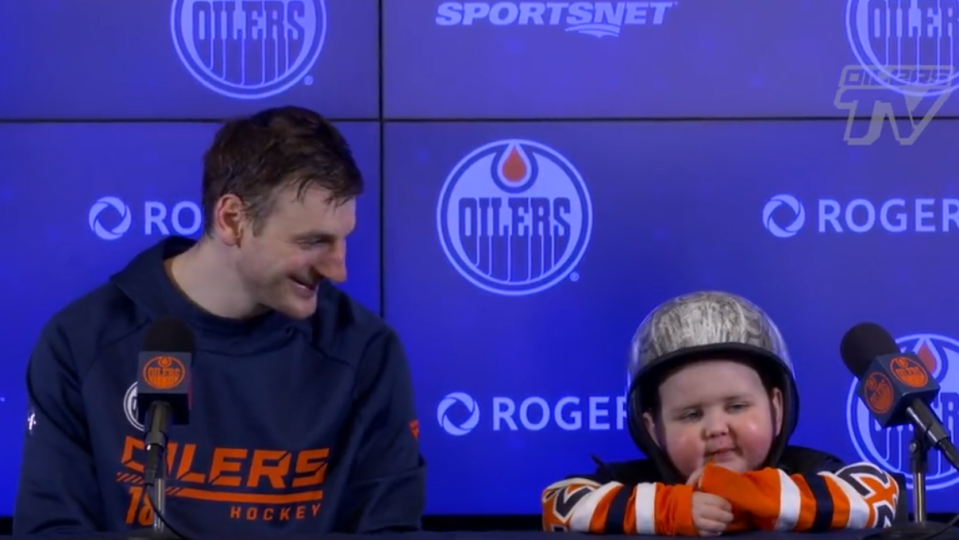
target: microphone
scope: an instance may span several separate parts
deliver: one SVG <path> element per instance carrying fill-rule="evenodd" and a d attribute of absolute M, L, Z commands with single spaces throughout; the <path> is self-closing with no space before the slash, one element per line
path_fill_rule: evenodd
<path fill-rule="evenodd" d="M 166 530 L 167 526 L 164 515 L 166 490 L 166 473 L 165 456 L 168 443 L 168 433 L 172 425 L 187 425 L 190 419 L 192 358 L 195 352 L 195 339 L 189 328 L 183 322 L 166 317 L 153 322 L 147 329 L 139 359 L 136 400 L 138 419 L 144 427 L 144 439 L 146 455 L 143 479 L 149 491 L 154 513 L 154 522 L 148 538 L 175 538 L 179 536 L 174 530 L 172 535 Z"/>
<path fill-rule="evenodd" d="M 938 383 L 929 373 L 920 358 L 914 354 L 901 352 L 893 337 L 883 328 L 873 323 L 862 323 L 848 331 L 841 341 L 840 353 L 845 365 L 859 380 L 857 394 L 883 428 L 911 424 L 917 436 L 925 440 L 926 444 L 939 450 L 950 464 L 959 471 L 959 452 L 951 440 L 948 432 L 929 404 L 939 394 L 940 388 Z"/>
<path fill-rule="evenodd" d="M 938 395 L 940 388 L 917 355 L 902 352 L 892 336 L 879 325 L 872 323 L 861 323 L 849 330 L 841 341 L 840 354 L 845 365 L 858 379 L 857 394 L 883 428 L 904 425 L 913 425 L 913 437 L 909 446 L 913 487 L 913 523 L 895 523 L 889 528 L 865 536 L 860 540 L 929 540 L 937 536 L 941 540 L 959 540 L 959 530 L 953 527 L 959 516 L 945 524 L 928 521 L 926 517 L 925 495 L 925 475 L 927 471 L 927 450 L 930 446 L 938 449 L 954 468 L 959 469 L 959 454 L 942 423 L 928 405 Z"/>

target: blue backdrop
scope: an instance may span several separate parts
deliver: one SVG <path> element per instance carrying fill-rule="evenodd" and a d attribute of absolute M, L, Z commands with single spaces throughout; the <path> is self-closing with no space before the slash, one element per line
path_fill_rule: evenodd
<path fill-rule="evenodd" d="M 430 465 L 428 511 L 435 514 L 537 513 L 542 487 L 568 474 L 592 471 L 591 453 L 607 461 L 639 457 L 624 427 L 625 357 L 630 338 L 647 311 L 672 296 L 699 289 L 724 289 L 747 296 L 772 313 L 791 347 L 802 396 L 801 419 L 794 442 L 907 472 L 908 429 L 881 433 L 851 393 L 853 380 L 838 358 L 839 339 L 852 324 L 873 319 L 894 332 L 903 348 L 920 353 L 945 391 L 935 406 L 953 432 L 959 424 L 959 326 L 952 314 L 959 292 L 954 285 L 955 239 L 959 226 L 959 187 L 951 160 L 959 134 L 953 90 L 959 0 L 857 0 L 839 1 L 697 0 L 585 2 L 446 2 L 439 0 L 278 0 L 259 2 L 188 0 L 136 3 L 43 1 L 0 3 L 0 226 L 6 231 L 0 299 L 7 336 L 0 348 L 0 515 L 12 513 L 26 414 L 24 367 L 41 326 L 54 311 L 102 282 L 162 234 L 197 234 L 201 157 L 221 118 L 288 103 L 310 106 L 333 119 L 351 142 L 370 188 L 360 200 L 360 223 L 351 244 L 347 290 L 397 328 L 410 355 L 416 385 L 423 450 Z M 953 511 L 959 476 L 933 455 L 929 481 L 930 511 Z"/>

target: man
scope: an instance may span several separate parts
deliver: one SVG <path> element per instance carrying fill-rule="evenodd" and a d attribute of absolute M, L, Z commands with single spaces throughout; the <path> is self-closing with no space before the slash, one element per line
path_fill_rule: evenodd
<path fill-rule="evenodd" d="M 190 425 L 173 427 L 168 452 L 169 488 L 164 517 L 181 535 L 361 533 L 418 530 L 425 497 L 425 467 L 419 452 L 409 364 L 397 336 L 384 322 L 327 282 L 345 280 L 346 238 L 355 227 L 355 199 L 364 190 L 361 176 L 343 136 L 321 116 L 303 108 L 283 107 L 226 123 L 205 155 L 202 191 L 205 231 L 198 243 L 174 236 L 139 254 L 107 283 L 59 311 L 44 328 L 28 365 L 27 388 L 34 423 L 26 438 L 14 524 L 14 534 L 64 534 L 149 528 L 154 518 L 142 484 L 144 444 L 134 405 L 139 353 L 147 327 L 158 318 L 173 317 L 188 325 L 196 337 Z"/>

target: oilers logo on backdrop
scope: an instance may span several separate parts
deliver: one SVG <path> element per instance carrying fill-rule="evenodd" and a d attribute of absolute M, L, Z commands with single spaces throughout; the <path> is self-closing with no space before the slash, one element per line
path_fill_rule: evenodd
<path fill-rule="evenodd" d="M 925 71 L 925 80 L 914 80 L 919 73 L 913 66 L 947 66 L 953 69 L 959 63 L 959 42 L 954 37 L 959 31 L 959 0 L 847 0 L 846 18 L 847 40 L 859 63 L 879 83 L 894 91 L 919 97 L 939 95 L 954 90 L 959 73 L 955 69 L 934 70 L 931 77 Z"/>
<path fill-rule="evenodd" d="M 317 61 L 325 43 L 327 24 L 326 0 L 273 0 L 266 2 L 252 2 L 240 0 L 173 0 L 171 16 L 171 32 L 176 51 L 182 63 L 194 78 L 209 89 L 224 96 L 239 99 L 260 99 L 282 93 L 301 81 L 312 85 L 312 77 L 308 74 Z"/>
<path fill-rule="evenodd" d="M 578 280 L 579 276 L 574 271 L 587 249 L 592 229 L 592 206 L 586 184 L 577 169 L 558 152 L 542 144 L 526 140 L 500 140 L 474 150 L 460 161 L 448 176 L 441 190 L 437 212 L 437 226 L 441 244 L 448 259 L 462 276 L 481 289 L 497 294 L 514 296 L 532 294 L 548 289 L 565 279 Z"/>
<path fill-rule="evenodd" d="M 912 489 L 909 448 L 913 431 L 912 426 L 900 426 L 882 430 L 856 392 L 857 380 L 853 379 L 847 399 L 847 425 L 851 439 L 860 457 L 890 471 L 903 473 L 907 478 L 907 486 Z M 914 353 L 922 360 L 926 368 L 941 387 L 941 393 L 930 406 L 939 416 L 947 430 L 954 433 L 959 425 L 959 341 L 949 337 L 933 334 L 914 334 L 896 340 L 903 351 Z M 944 489 L 959 483 L 959 474 L 936 452 L 929 454 L 929 469 L 926 477 L 927 489 L 932 490 Z"/>

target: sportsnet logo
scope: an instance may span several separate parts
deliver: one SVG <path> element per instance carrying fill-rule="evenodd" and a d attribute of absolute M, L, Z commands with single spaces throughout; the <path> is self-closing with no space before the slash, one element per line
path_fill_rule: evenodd
<path fill-rule="evenodd" d="M 618 37 L 624 26 L 662 25 L 669 10 L 677 5 L 678 1 L 558 2 L 501 2 L 444 2 L 438 6 L 435 23 L 440 26 L 455 26 L 490 25 L 498 27 L 509 26 L 538 26 L 563 27 L 567 33 L 571 32 L 600 37 Z"/>
<path fill-rule="evenodd" d="M 170 478 L 167 497 L 189 499 L 195 503 L 205 502 L 210 508 L 228 512 L 229 518 L 234 520 L 276 522 L 315 519 L 319 515 L 323 498 L 323 486 L 331 451 L 326 448 L 294 451 L 216 447 L 210 451 L 192 443 L 170 442 L 167 447 L 167 462 Z M 145 448 L 142 439 L 126 436 L 121 458 L 121 468 L 116 475 L 117 484 L 129 498 L 125 524 L 145 527 L 153 524 L 153 513 L 143 483 Z"/>
<path fill-rule="evenodd" d="M 441 244 L 448 259 L 461 275 L 476 286 L 492 293 L 512 296 L 533 294 L 554 286 L 568 277 L 574 281 L 580 279 L 574 270 L 584 255 L 590 239 L 592 223 L 592 206 L 585 182 L 572 164 L 556 151 L 542 144 L 525 140 L 501 140 L 486 145 L 471 152 L 454 167 L 442 187 L 437 208 L 437 226 Z"/>
<path fill-rule="evenodd" d="M 268 2 L 253 2 L 238 0 L 173 0 L 170 23 L 174 47 L 183 65 L 195 79 L 207 88 L 224 96 L 239 99 L 260 99 L 280 94 L 300 82 L 313 84 L 309 73 L 317 62 L 324 45 L 327 26 L 327 14 L 324 0 L 272 0 Z"/>

